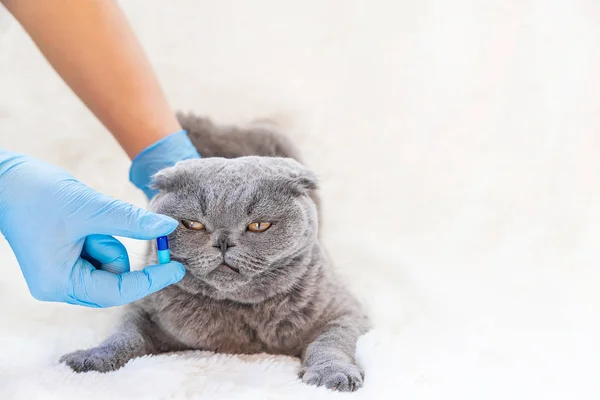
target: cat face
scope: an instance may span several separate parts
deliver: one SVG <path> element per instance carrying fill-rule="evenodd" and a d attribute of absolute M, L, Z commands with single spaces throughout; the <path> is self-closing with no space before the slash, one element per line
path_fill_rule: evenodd
<path fill-rule="evenodd" d="M 150 207 L 153 211 L 168 215 L 180 221 L 180 225 L 169 237 L 172 259 L 183 263 L 188 271 L 181 285 L 205 285 L 215 297 L 240 299 L 256 289 L 259 285 L 268 286 L 269 281 L 275 282 L 282 273 L 279 268 L 311 247 L 317 240 L 317 215 L 315 205 L 308 195 L 309 191 L 316 188 L 316 179 L 313 173 L 292 159 L 261 157 L 244 157 L 234 159 L 212 158 L 182 161 L 172 168 L 164 169 L 154 176 L 154 186 L 161 191 L 152 201 Z"/>

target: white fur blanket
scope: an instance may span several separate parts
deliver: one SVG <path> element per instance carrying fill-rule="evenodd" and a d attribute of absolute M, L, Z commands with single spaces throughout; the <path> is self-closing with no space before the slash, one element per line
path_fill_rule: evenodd
<path fill-rule="evenodd" d="M 382 1 L 307 0 L 297 3 L 276 0 L 199 2 L 192 0 L 131 0 L 123 3 L 175 107 L 211 116 L 218 122 L 239 123 L 268 116 L 279 120 L 301 148 L 308 164 L 321 175 L 324 204 L 324 239 L 341 275 L 369 310 L 376 327 L 358 343 L 357 356 L 367 372 L 364 388 L 353 394 L 338 394 L 302 384 L 296 377 L 299 364 L 295 359 L 262 355 L 238 357 L 195 352 L 137 359 L 113 374 L 75 374 L 56 362 L 63 353 L 99 343 L 111 330 L 120 310 L 99 310 L 37 302 L 30 297 L 8 245 L 0 240 L 0 399 L 318 399 L 341 398 L 388 399 L 599 399 L 600 313 L 600 156 L 600 84 L 600 9 L 592 1 Z M 0 146 L 28 153 L 62 166 L 99 191 L 144 206 L 143 197 L 127 182 L 128 162 L 120 148 L 58 78 L 17 25 L 0 8 Z M 126 241 L 134 259 L 143 251 L 144 243 Z"/>

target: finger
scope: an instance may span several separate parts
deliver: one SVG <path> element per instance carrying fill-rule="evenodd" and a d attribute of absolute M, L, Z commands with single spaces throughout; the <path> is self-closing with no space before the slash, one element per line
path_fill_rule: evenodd
<path fill-rule="evenodd" d="M 151 265 L 140 271 L 132 271 L 119 274 L 114 274 L 93 268 L 91 264 L 83 261 L 75 279 L 73 293 L 78 304 L 93 307 L 107 307 L 123 305 L 140 299 L 182 279 L 185 274 L 185 268 L 180 263 L 174 262 L 163 264 Z"/>
<path fill-rule="evenodd" d="M 95 268 L 112 273 L 117 274 L 130 271 L 130 263 L 127 251 L 124 245 L 114 237 L 106 235 L 91 235 L 86 238 L 83 246 L 82 257 L 91 263 Z"/>
<path fill-rule="evenodd" d="M 131 204 L 112 199 L 106 196 L 100 196 L 95 203 L 96 210 L 93 214 L 92 222 L 89 229 L 95 229 L 89 234 L 101 234 L 128 237 L 133 239 L 148 240 L 167 235 L 174 231 L 178 225 L 177 221 L 165 215 L 157 214 L 137 207 Z"/>
<path fill-rule="evenodd" d="M 165 264 L 157 264 L 149 266 L 139 271 L 134 271 L 121 275 L 123 279 L 121 294 L 123 301 L 127 303 L 137 300 L 179 281 L 184 277 L 186 271 L 183 265 L 177 262 L 172 262 Z"/>

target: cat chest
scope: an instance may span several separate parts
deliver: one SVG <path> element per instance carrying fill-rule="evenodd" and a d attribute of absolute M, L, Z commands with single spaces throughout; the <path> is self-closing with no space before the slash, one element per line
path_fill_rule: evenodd
<path fill-rule="evenodd" d="M 304 334 L 293 317 L 285 316 L 276 316 L 250 309 L 215 307 L 207 304 L 194 308 L 188 307 L 184 309 L 180 308 L 175 312 L 162 312 L 157 321 L 162 328 L 184 345 L 191 348 L 225 353 L 240 354 L 247 354 L 264 352 L 278 354 L 299 355 L 302 349 Z"/>

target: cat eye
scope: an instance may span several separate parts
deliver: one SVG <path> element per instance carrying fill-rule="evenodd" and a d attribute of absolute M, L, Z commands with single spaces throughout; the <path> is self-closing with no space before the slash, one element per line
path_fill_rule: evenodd
<path fill-rule="evenodd" d="M 185 228 L 192 230 L 203 230 L 206 228 L 205 227 L 202 223 L 195 221 L 181 220 L 181 222 Z"/>
<path fill-rule="evenodd" d="M 271 224 L 272 223 L 266 222 L 256 222 L 248 225 L 248 230 L 252 231 L 253 232 L 263 232 L 270 228 Z"/>

